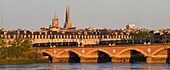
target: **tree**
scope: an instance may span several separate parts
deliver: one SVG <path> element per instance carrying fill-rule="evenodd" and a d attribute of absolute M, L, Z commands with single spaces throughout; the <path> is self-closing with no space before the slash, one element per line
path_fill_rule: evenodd
<path fill-rule="evenodd" d="M 170 43 L 170 32 L 168 35 L 167 42 Z"/>
<path fill-rule="evenodd" d="M 6 42 L 4 37 L 3 37 L 1 38 L 0 39 L 0 58 L 7 58 L 8 57 L 8 53 L 9 49 L 7 47 L 8 43 Z"/>
<path fill-rule="evenodd" d="M 18 58 L 22 56 L 24 56 L 24 52 L 30 51 L 28 50 L 31 48 L 32 44 L 29 38 L 23 38 L 20 36 L 19 36 L 12 41 L 10 43 L 11 46 L 9 48 L 10 51 L 8 52 L 10 53 L 9 56 L 14 58 Z"/>
<path fill-rule="evenodd" d="M 27 56 L 27 58 L 29 58 L 35 60 L 42 58 L 43 58 L 43 54 L 36 52 L 29 52 Z"/>
<path fill-rule="evenodd" d="M 167 34 L 164 34 L 163 42 L 166 43 L 170 43 L 170 33 L 165 33 Z"/>
<path fill-rule="evenodd" d="M 140 32 L 135 32 L 133 38 L 133 40 L 150 40 L 154 41 L 154 37 L 151 35 L 150 35 L 148 31 L 138 31 Z"/>

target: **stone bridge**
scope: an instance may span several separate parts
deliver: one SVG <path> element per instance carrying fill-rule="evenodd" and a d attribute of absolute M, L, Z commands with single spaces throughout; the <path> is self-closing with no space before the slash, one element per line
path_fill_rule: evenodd
<path fill-rule="evenodd" d="M 49 60 L 52 62 L 62 63 L 73 62 L 89 63 L 104 62 L 121 63 L 130 63 L 134 61 L 131 59 L 140 56 L 144 56 L 137 59 L 133 59 L 136 60 L 143 60 L 147 63 L 168 63 L 169 61 L 170 49 L 170 45 L 160 44 L 154 45 L 150 44 L 152 45 L 127 45 L 103 46 L 96 46 L 78 47 L 66 47 L 44 48 L 33 48 L 31 49 L 44 54 L 44 56 L 48 56 Z M 140 53 L 141 54 L 136 54 L 136 53 Z"/>

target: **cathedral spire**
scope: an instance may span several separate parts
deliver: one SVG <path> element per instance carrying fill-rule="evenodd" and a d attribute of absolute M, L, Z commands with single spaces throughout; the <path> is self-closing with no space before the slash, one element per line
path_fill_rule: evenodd
<path fill-rule="evenodd" d="M 70 8 L 68 4 L 66 7 L 66 16 L 64 28 L 71 28 L 72 26 L 71 20 L 70 17 Z"/>

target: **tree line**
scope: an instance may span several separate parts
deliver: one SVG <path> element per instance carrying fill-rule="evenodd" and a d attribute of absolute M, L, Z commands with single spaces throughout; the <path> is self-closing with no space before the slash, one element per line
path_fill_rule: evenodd
<path fill-rule="evenodd" d="M 23 38 L 20 36 L 18 36 L 18 37 L 12 40 L 8 40 L 4 38 L 0 38 L 0 59 L 5 59 L 16 58 L 14 59 L 23 58 L 28 58 L 33 59 L 42 58 L 42 54 L 35 52 L 30 52 L 30 48 L 32 47 L 32 43 L 30 39 L 28 38 Z"/>
<path fill-rule="evenodd" d="M 149 31 L 135 31 L 133 34 L 132 40 L 144 40 L 148 39 L 151 40 L 152 43 L 157 43 L 155 39 L 155 34 L 150 34 Z M 163 35 L 159 35 L 159 40 L 160 38 L 159 42 L 162 43 L 170 43 L 170 33 L 164 33 Z"/>

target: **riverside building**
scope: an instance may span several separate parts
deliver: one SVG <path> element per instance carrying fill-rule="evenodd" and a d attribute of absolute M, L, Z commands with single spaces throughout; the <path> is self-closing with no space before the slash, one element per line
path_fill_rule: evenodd
<path fill-rule="evenodd" d="M 101 41 L 106 40 L 104 41 L 111 40 L 127 40 L 131 39 L 133 35 L 131 30 L 127 29 L 128 30 L 120 30 L 104 29 L 94 29 L 90 27 L 88 28 L 82 29 L 78 29 L 72 25 L 70 12 L 70 8 L 68 5 L 66 8 L 66 15 L 64 27 L 60 27 L 59 25 L 59 21 L 57 16 L 55 15 L 53 19 L 52 20 L 52 24 L 48 26 L 50 27 L 48 28 L 41 27 L 39 31 L 29 30 L 23 29 L 25 30 L 20 29 L 16 30 L 5 30 L 1 29 L 0 34 L 1 39 L 3 37 L 5 38 L 7 42 L 16 38 L 20 36 L 24 38 L 30 38 L 33 43 L 45 43 L 62 42 L 77 42 L 79 46 L 90 45 L 95 45 L 99 43 Z M 129 28 L 131 28 L 130 26 Z"/>

